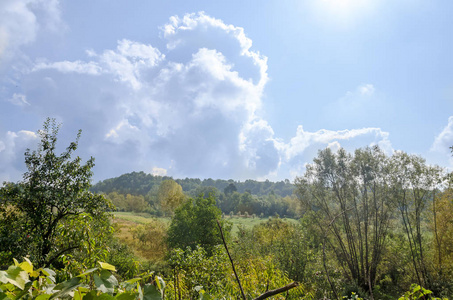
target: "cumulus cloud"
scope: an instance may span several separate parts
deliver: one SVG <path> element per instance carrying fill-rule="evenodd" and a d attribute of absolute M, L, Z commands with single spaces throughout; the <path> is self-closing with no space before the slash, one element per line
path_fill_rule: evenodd
<path fill-rule="evenodd" d="M 132 171 L 147 170 L 154 174 L 169 174 L 176 177 L 202 177 L 243 179 L 273 177 L 281 178 L 302 170 L 305 163 L 311 161 L 317 149 L 325 147 L 362 146 L 377 144 L 392 152 L 388 134 L 377 127 L 337 131 L 323 130 L 308 132 L 299 126 L 295 136 L 288 143 L 276 137 L 271 125 L 262 116 L 264 88 L 268 81 L 267 58 L 252 48 L 252 40 L 245 35 L 243 28 L 227 24 L 203 13 L 172 17 L 161 29 L 162 37 L 166 42 L 166 49 L 158 49 L 150 44 L 124 39 L 118 41 L 116 47 L 98 52 L 87 50 L 87 60 L 37 61 L 31 71 L 23 75 L 22 81 L 27 87 L 27 95 L 18 94 L 11 97 L 15 104 L 28 103 L 27 98 L 33 99 L 27 107 L 41 118 L 56 116 L 63 122 L 66 132 L 76 132 L 79 128 L 83 129 L 79 155 L 83 157 L 96 156 L 95 177 L 101 179 Z M 375 90 L 372 84 L 360 85 L 352 94 L 363 97 L 373 97 Z M 10 138 L 0 136 L 0 156 L 16 149 Z M 63 138 L 63 145 L 71 140 Z"/>
<path fill-rule="evenodd" d="M 167 174 L 167 170 L 163 168 L 155 167 L 153 167 L 151 173 L 152 174 L 156 176 L 166 176 Z"/>
<path fill-rule="evenodd" d="M 23 154 L 27 148 L 30 148 L 37 140 L 37 135 L 33 132 L 23 130 L 16 132 L 7 131 L 4 135 L 0 137 L 0 183 L 3 183 L 5 181 L 14 181 L 20 178 L 20 176 L 23 172 Z"/>
<path fill-rule="evenodd" d="M 35 40 L 38 30 L 43 29 L 56 30 L 61 23 L 60 16 L 60 6 L 58 0 L 4 0 L 0 2 L 0 64 L 12 57 L 20 46 L 31 42 Z"/>
<path fill-rule="evenodd" d="M 432 146 L 431 151 L 443 153 L 450 153 L 450 147 L 453 146 L 453 116 L 450 116 L 447 124 L 444 128 L 440 133 L 440 134 L 436 136 Z"/>
<path fill-rule="evenodd" d="M 282 151 L 284 154 L 284 163 L 289 166 L 289 173 L 293 177 L 302 175 L 305 170 L 306 164 L 311 162 L 316 155 L 319 149 L 330 148 L 336 152 L 341 147 L 351 152 L 358 148 L 369 146 L 377 145 L 388 155 L 393 154 L 394 150 L 389 139 L 389 133 L 381 130 L 380 128 L 366 128 L 334 131 L 322 129 L 315 132 L 311 132 L 305 131 L 301 125 L 297 129 L 296 134 L 287 145 L 283 145 Z"/>
<path fill-rule="evenodd" d="M 369 135 L 376 138 L 376 142 L 384 142 L 388 141 L 388 133 L 383 131 L 379 128 L 367 128 L 347 130 L 334 131 L 322 129 L 316 132 L 305 132 L 301 124 L 297 129 L 296 135 L 290 142 L 286 151 L 287 159 L 291 159 L 300 154 L 303 153 L 306 148 L 314 144 L 324 144 L 329 145 L 331 142 L 341 140 L 351 140 L 360 136 Z"/>

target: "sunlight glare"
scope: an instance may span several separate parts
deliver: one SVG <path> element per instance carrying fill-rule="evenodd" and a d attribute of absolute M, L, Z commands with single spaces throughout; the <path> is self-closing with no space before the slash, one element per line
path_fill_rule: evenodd
<path fill-rule="evenodd" d="M 353 23 L 359 19 L 373 9 L 374 0 L 317 0 L 314 7 L 317 14 L 320 17 L 325 21 L 326 15 L 330 21 L 334 21 L 342 23 L 345 25 Z"/>

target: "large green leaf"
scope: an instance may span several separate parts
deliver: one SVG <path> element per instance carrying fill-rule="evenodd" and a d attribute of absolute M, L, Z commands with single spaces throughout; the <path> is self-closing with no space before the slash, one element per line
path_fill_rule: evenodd
<path fill-rule="evenodd" d="M 162 300 L 162 294 L 155 285 L 147 284 L 144 286 L 143 293 L 143 299 L 146 300 Z"/>
<path fill-rule="evenodd" d="M 51 294 L 42 294 L 38 296 L 34 299 L 37 300 L 48 300 L 51 296 Z"/>
<path fill-rule="evenodd" d="M 9 282 L 8 281 L 6 275 L 7 275 L 6 271 L 0 271 L 0 282 L 5 283 Z"/>
<path fill-rule="evenodd" d="M 56 274 L 53 270 L 47 268 L 43 268 L 42 270 L 41 268 L 42 273 L 47 276 L 47 281 L 49 281 L 49 280 L 53 283 L 57 282 L 55 278 Z"/>
<path fill-rule="evenodd" d="M 30 274 L 33 273 L 33 265 L 29 259 L 25 258 L 24 257 L 25 262 L 24 260 L 23 262 L 19 264 L 19 268 L 20 267 L 25 271 Z"/>
<path fill-rule="evenodd" d="M 116 270 L 115 266 L 112 265 L 104 262 L 98 262 L 102 269 L 113 271 L 117 271 Z"/>
<path fill-rule="evenodd" d="M 90 274 L 95 271 L 99 269 L 97 268 L 92 268 L 85 271 L 85 272 L 79 275 L 80 276 L 84 276 Z"/>
<path fill-rule="evenodd" d="M 96 275 L 96 274 L 93 276 L 97 289 L 102 292 L 105 293 L 113 294 L 114 290 L 114 287 L 118 285 L 118 282 L 116 278 L 110 272 L 106 270 L 102 270 L 100 276 Z"/>
<path fill-rule="evenodd" d="M 58 297 L 62 297 L 66 295 L 72 291 L 76 288 L 82 285 L 80 277 L 74 277 L 69 280 L 59 284 L 53 288 L 59 292 L 54 293 L 50 298 L 51 299 L 57 298 Z"/>
<path fill-rule="evenodd" d="M 166 285 L 165 286 L 165 282 L 163 278 L 159 276 L 155 276 L 155 281 L 158 288 L 162 293 L 163 291 L 164 290 Z"/>
<path fill-rule="evenodd" d="M 24 288 L 20 293 L 16 294 L 15 299 L 20 299 L 25 295 L 28 293 L 29 293 L 29 289 L 31 288 L 33 282 L 31 281 L 30 281 L 26 283 Z"/>
<path fill-rule="evenodd" d="M 115 299 L 122 300 L 135 300 L 137 295 L 137 293 L 129 292 L 125 292 L 120 294 L 119 294 L 115 296 Z"/>
<path fill-rule="evenodd" d="M 6 272 L 6 277 L 8 282 L 14 285 L 22 290 L 24 289 L 26 283 L 29 282 L 29 274 L 20 267 L 16 266 L 10 266 Z"/>

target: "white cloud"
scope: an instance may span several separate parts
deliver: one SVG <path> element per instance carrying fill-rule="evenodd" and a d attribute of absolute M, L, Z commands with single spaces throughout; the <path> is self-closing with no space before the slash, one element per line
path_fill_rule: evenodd
<path fill-rule="evenodd" d="M 365 84 L 361 86 L 360 86 L 357 88 L 358 92 L 362 95 L 370 95 L 374 94 L 375 90 L 374 86 L 371 84 Z"/>
<path fill-rule="evenodd" d="M 119 41 L 116 51 L 110 50 L 105 50 L 101 56 L 100 54 L 100 60 L 106 67 L 106 72 L 110 72 L 116 75 L 119 80 L 130 84 L 133 89 L 139 89 L 142 85 L 141 80 L 142 72 L 147 69 L 155 67 L 160 61 L 164 60 L 165 56 L 158 49 L 151 46 L 124 39 Z"/>
<path fill-rule="evenodd" d="M 152 174 L 156 176 L 166 176 L 167 174 L 167 170 L 163 168 L 155 167 L 153 167 L 151 173 Z"/>
<path fill-rule="evenodd" d="M 24 170 L 24 159 L 23 154 L 27 148 L 29 148 L 36 142 L 38 137 L 35 133 L 24 130 L 16 132 L 7 131 L 3 136 L 0 136 L 0 184 L 6 181 L 15 180 L 19 179 Z"/>
<path fill-rule="evenodd" d="M 230 58 L 235 57 L 238 63 L 244 64 L 248 66 L 255 65 L 257 68 L 254 75 L 245 74 L 244 79 L 253 79 L 259 88 L 263 89 L 268 80 L 267 69 L 267 57 L 261 55 L 259 52 L 251 50 L 252 44 L 252 40 L 245 35 L 244 28 L 225 24 L 222 20 L 211 17 L 202 12 L 199 13 L 186 14 L 183 18 L 176 16 L 171 17 L 169 23 L 163 26 L 162 31 L 164 37 L 168 40 L 167 44 L 167 48 L 173 50 L 181 47 L 185 49 L 194 47 L 198 48 L 203 47 L 209 49 L 216 49 Z M 209 38 L 201 40 L 192 39 L 194 32 L 199 33 L 201 32 Z M 235 67 L 241 67 L 237 63 Z M 196 44 L 193 44 L 195 40 Z"/>
<path fill-rule="evenodd" d="M 38 30 L 43 29 L 56 30 L 61 27 L 59 0 L 2 0 L 0 3 L 0 63 L 4 62 L 12 57 L 20 46 L 34 41 L 36 37 Z"/>
<path fill-rule="evenodd" d="M 450 153 L 450 149 L 453 145 L 453 116 L 450 116 L 447 124 L 438 136 L 436 136 L 432 146 L 431 147 L 431 151 L 443 153 Z"/>
<path fill-rule="evenodd" d="M 84 62 L 79 60 L 75 61 L 65 61 L 49 63 L 41 62 L 36 63 L 32 70 L 33 72 L 45 69 L 54 69 L 62 73 L 75 73 L 93 75 L 99 75 L 102 73 L 113 75 L 117 80 L 128 83 L 135 90 L 139 89 L 142 85 L 141 78 L 145 70 L 155 67 L 160 62 L 166 57 L 158 49 L 151 46 L 124 39 L 118 41 L 117 50 L 107 50 L 98 56 L 92 49 L 86 52 L 89 57 L 93 57 L 99 60 L 95 61 Z"/>
<path fill-rule="evenodd" d="M 26 96 L 27 95 L 21 94 L 14 93 L 11 99 L 7 100 L 11 103 L 18 106 L 28 106 L 31 104 L 27 101 Z"/>
<path fill-rule="evenodd" d="M 288 165 L 292 176 L 299 176 L 304 172 L 306 163 L 311 161 L 316 156 L 318 150 L 328 147 L 336 151 L 340 146 L 351 152 L 358 148 L 369 146 L 378 145 L 386 154 L 390 155 L 394 152 L 389 137 L 389 133 L 381 130 L 380 128 L 366 128 L 334 131 L 322 129 L 315 132 L 306 132 L 301 125 L 297 129 L 296 136 L 292 138 L 290 142 L 282 147 L 281 151 L 284 158 L 284 163 Z"/>
<path fill-rule="evenodd" d="M 303 153 L 305 149 L 314 144 L 323 144 L 327 145 L 332 142 L 340 140 L 350 140 L 362 136 L 370 136 L 375 138 L 373 142 L 377 141 L 378 143 L 383 141 L 388 142 L 388 133 L 383 131 L 379 128 L 367 128 L 346 130 L 334 131 L 322 129 L 315 132 L 310 132 L 304 131 L 303 127 L 301 124 L 297 129 L 296 136 L 292 138 L 286 150 L 286 158 L 289 160 Z"/>
<path fill-rule="evenodd" d="M 359 86 L 353 91 L 349 91 L 342 97 L 338 100 L 335 106 L 335 110 L 341 109 L 344 110 L 355 110 L 362 109 L 367 107 L 375 101 L 375 97 L 371 97 L 375 94 L 375 89 L 374 85 L 370 84 L 364 84 Z"/>
<path fill-rule="evenodd" d="M 47 63 L 42 62 L 35 64 L 32 71 L 37 71 L 47 69 L 54 69 L 62 73 L 74 73 L 94 75 L 99 75 L 103 69 L 98 64 L 94 62 L 90 62 L 86 63 L 79 60 L 74 62 L 68 61 L 63 61 L 59 62 Z"/>
<path fill-rule="evenodd" d="M 74 132 L 82 127 L 81 157 L 96 156 L 95 178 L 105 178 L 131 171 L 150 170 L 178 177 L 205 177 L 238 179 L 276 177 L 279 172 L 283 172 L 280 178 L 302 170 L 305 163 L 311 161 L 319 148 L 351 145 L 360 147 L 376 143 L 392 151 L 387 133 L 378 128 L 367 128 L 338 131 L 321 130 L 307 133 L 300 125 L 295 136 L 287 143 L 276 137 L 271 125 L 261 115 L 264 87 L 268 81 L 267 68 L 267 58 L 252 49 L 252 41 L 245 34 L 242 28 L 226 24 L 221 20 L 210 17 L 203 13 L 171 17 L 169 23 L 162 27 L 162 35 L 167 43 L 167 49 L 159 50 L 151 45 L 125 39 L 119 40 L 115 49 L 106 49 L 99 54 L 90 49 L 86 52 L 87 60 L 51 62 L 37 62 L 32 71 L 24 75 L 23 82 L 28 82 L 27 94 L 12 97 L 17 102 L 33 94 L 32 110 L 38 117 L 57 116 L 64 124 L 66 132 Z M 364 84 L 350 94 L 362 97 L 372 97 L 375 92 L 374 85 Z M 13 149 L 10 142 L 0 139 L 0 149 Z"/>

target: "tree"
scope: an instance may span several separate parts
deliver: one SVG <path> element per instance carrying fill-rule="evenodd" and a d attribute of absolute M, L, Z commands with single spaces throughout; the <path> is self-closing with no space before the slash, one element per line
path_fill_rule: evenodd
<path fill-rule="evenodd" d="M 177 207 L 181 205 L 184 202 L 185 198 L 182 188 L 178 183 L 173 180 L 169 179 L 170 180 L 163 180 L 159 186 L 158 193 L 157 197 L 163 211 L 167 214 L 172 215 Z"/>
<path fill-rule="evenodd" d="M 91 170 L 94 165 L 94 158 L 91 158 L 83 165 L 80 157 L 71 158 L 73 152 L 77 149 L 81 131 L 77 135 L 76 141 L 71 143 L 62 154 L 56 155 L 57 137 L 60 126 L 55 120 L 48 118 L 44 124 L 43 129 L 37 132 L 41 139 L 37 150 L 32 151 L 28 148 L 25 154 L 25 162 L 28 170 L 23 176 L 23 180 L 16 184 L 6 182 L 0 190 L 0 211 L 2 215 L 0 219 L 0 251 L 5 258 L 18 257 L 28 254 L 33 261 L 39 266 L 46 266 L 57 260 L 60 256 L 78 248 L 83 240 L 83 236 L 79 235 L 82 240 L 75 239 L 73 234 L 60 236 L 61 232 L 66 232 L 60 227 L 64 224 L 68 224 L 82 216 L 88 214 L 95 218 L 106 218 L 105 211 L 112 207 L 102 195 L 97 195 L 88 191 L 92 174 Z M 11 236 L 16 240 L 12 241 Z M 80 228 L 71 228 L 75 230 Z"/>
<path fill-rule="evenodd" d="M 224 189 L 224 194 L 228 196 L 230 194 L 237 191 L 237 190 L 236 186 L 232 183 L 231 183 L 226 187 Z"/>
<path fill-rule="evenodd" d="M 304 177 L 296 179 L 299 197 L 306 210 L 312 211 L 316 216 L 316 225 L 323 234 L 326 242 L 333 249 L 338 262 L 342 267 L 347 277 L 357 285 L 372 293 L 379 265 L 381 261 L 392 215 L 392 190 L 390 186 L 391 166 L 389 158 L 377 147 L 357 149 L 354 156 L 349 154 L 342 148 L 335 154 L 328 148 L 319 152 L 318 157 L 314 159 L 314 163 L 308 166 Z"/>
<path fill-rule="evenodd" d="M 408 154 L 401 152 L 397 152 L 393 157 L 395 168 L 392 172 L 392 183 L 394 187 L 395 200 L 398 208 L 407 238 L 412 259 L 414 269 L 417 279 L 419 285 L 431 288 L 432 284 L 426 260 L 427 256 L 427 251 L 423 234 L 424 229 L 422 223 L 427 206 L 432 202 L 434 206 L 434 221 L 436 221 L 436 195 L 444 177 L 443 170 L 436 166 L 431 166 L 427 165 L 424 159 L 418 156 Z M 434 228 L 434 236 L 438 238 L 437 228 Z"/>
<path fill-rule="evenodd" d="M 205 198 L 201 195 L 194 199 L 190 199 L 182 205 L 176 209 L 175 214 L 169 228 L 167 238 L 168 243 L 171 248 L 179 248 L 184 249 L 188 247 L 195 249 L 197 245 L 202 246 L 210 256 L 215 245 L 221 244 L 222 242 L 216 220 L 221 220 L 222 211 L 216 207 L 214 197 L 211 195 Z M 222 220 L 225 231 L 228 234 L 231 228 L 226 222 Z"/>

